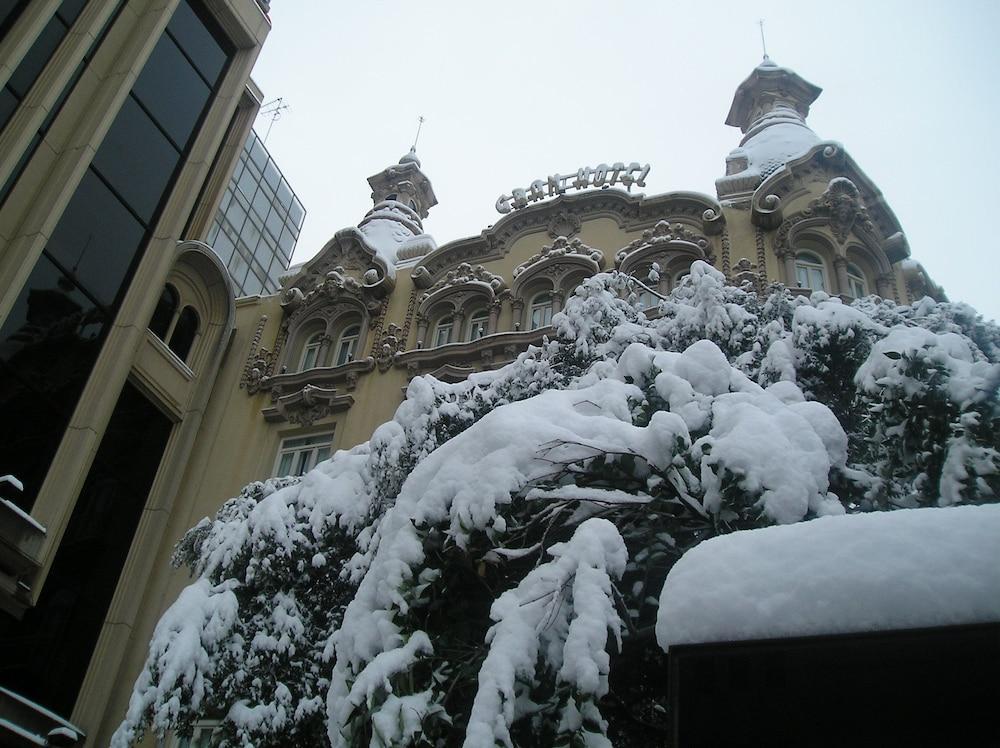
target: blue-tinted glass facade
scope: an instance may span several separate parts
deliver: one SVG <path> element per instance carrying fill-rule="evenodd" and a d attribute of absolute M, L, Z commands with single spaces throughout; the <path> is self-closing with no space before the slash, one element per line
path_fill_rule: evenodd
<path fill-rule="evenodd" d="M 279 288 L 278 278 L 287 269 L 305 217 L 305 210 L 255 132 L 250 132 L 207 238 L 230 271 L 237 297 L 273 293 Z"/>

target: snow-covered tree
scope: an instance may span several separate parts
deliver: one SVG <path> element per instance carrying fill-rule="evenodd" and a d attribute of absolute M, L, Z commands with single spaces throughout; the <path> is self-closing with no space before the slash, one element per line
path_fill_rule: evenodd
<path fill-rule="evenodd" d="M 766 297 L 727 285 L 721 273 L 698 261 L 682 284 L 648 318 L 635 307 L 632 278 L 605 273 L 586 280 L 554 320 L 558 336 L 498 371 L 477 374 L 457 385 L 416 377 L 393 420 L 379 427 L 369 442 L 338 454 L 303 477 L 253 484 L 186 534 L 174 557 L 197 577 L 161 619 L 114 746 L 127 746 L 146 730 L 188 732 L 198 718 L 220 718 L 222 745 L 360 745 L 578 746 L 643 745 L 664 725 L 663 656 L 654 636 L 665 574 L 684 552 L 713 535 L 839 513 L 995 501 L 1000 490 L 1000 332 L 964 306 L 924 300 L 906 308 L 872 297 L 848 306 L 819 292 L 808 299 L 775 286 Z"/>

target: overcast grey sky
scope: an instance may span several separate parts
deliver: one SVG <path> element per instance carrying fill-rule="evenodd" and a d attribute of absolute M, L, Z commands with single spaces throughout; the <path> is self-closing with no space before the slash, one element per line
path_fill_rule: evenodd
<path fill-rule="evenodd" d="M 646 194 L 688 189 L 714 195 L 714 180 L 723 173 L 725 155 L 738 144 L 740 132 L 723 124 L 736 87 L 762 59 L 757 19 L 764 18 L 769 56 L 824 89 L 807 120 L 821 138 L 840 141 L 883 192 L 907 233 L 912 253 L 955 300 L 968 301 L 987 317 L 1000 319 L 994 186 L 1000 167 L 996 143 L 999 5 L 995 0 L 876 2 L 619 2 L 579 0 L 572 2 L 333 2 L 329 0 L 273 0 L 272 30 L 253 75 L 269 100 L 281 96 L 290 107 L 274 125 L 266 144 L 309 212 L 294 261 L 310 259 L 339 228 L 356 224 L 372 205 L 366 179 L 406 153 L 413 139 L 418 114 L 427 118 L 417 150 L 439 200 L 424 225 L 440 244 L 477 233 L 500 218 L 493 206 L 498 195 L 552 173 L 617 161 L 651 163 Z M 268 123 L 261 117 L 256 127 L 263 135 Z"/>

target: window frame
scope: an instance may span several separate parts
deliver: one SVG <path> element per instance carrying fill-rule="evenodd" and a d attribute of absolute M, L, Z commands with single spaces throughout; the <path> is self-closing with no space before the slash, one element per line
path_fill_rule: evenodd
<path fill-rule="evenodd" d="M 454 315 L 448 315 L 438 320 L 434 327 L 433 342 L 433 347 L 438 347 L 450 344 L 454 333 L 455 323 Z M 441 339 L 442 333 L 445 333 L 445 339 L 442 343 Z"/>
<path fill-rule="evenodd" d="M 844 291 L 854 299 L 862 298 L 869 295 L 867 279 L 860 267 L 853 263 L 849 262 L 846 267 L 847 279 L 848 288 Z M 860 290 L 860 294 L 855 292 Z"/>
<path fill-rule="evenodd" d="M 319 359 L 323 341 L 324 331 L 320 330 L 312 334 L 305 340 L 296 371 L 300 372 L 317 367 L 322 365 Z M 306 363 L 311 353 L 312 355 L 311 363 Z"/>
<path fill-rule="evenodd" d="M 334 366 L 342 366 L 355 360 L 360 341 L 361 328 L 361 324 L 352 324 L 343 331 L 338 339 L 336 349 L 336 355 L 334 361 Z M 345 356 L 343 356 L 345 344 L 349 347 Z"/>
<path fill-rule="evenodd" d="M 829 293 L 829 283 L 825 263 L 821 257 L 810 251 L 800 251 L 795 253 L 795 268 L 796 274 L 795 281 L 798 288 Z M 818 289 L 808 284 L 815 279 L 810 275 L 818 273 L 821 284 Z M 802 284 L 803 274 L 807 284 Z"/>
<path fill-rule="evenodd" d="M 335 435 L 335 428 L 330 431 L 307 435 L 290 436 L 282 439 L 279 444 L 275 457 L 270 477 L 302 476 L 320 462 L 329 458 L 333 453 L 333 439 Z M 289 467 L 293 471 L 298 469 L 302 472 L 282 472 L 281 467 L 282 461 L 285 456 L 290 456 L 291 461 Z M 296 459 L 300 456 L 304 456 L 304 460 Z M 325 450 L 325 455 L 321 455 Z"/>
<path fill-rule="evenodd" d="M 528 329 L 531 330 L 541 329 L 552 324 L 551 320 L 554 315 L 554 293 L 551 291 L 542 291 L 534 295 L 531 300 L 528 310 Z M 535 324 L 536 318 L 536 312 L 540 313 L 541 324 Z M 539 301 L 542 297 L 546 297 L 545 301 Z"/>
<path fill-rule="evenodd" d="M 466 335 L 466 342 L 472 342 L 481 339 L 489 334 L 489 310 L 485 308 L 481 308 L 472 313 L 469 318 L 468 329 Z M 480 334 L 476 336 L 477 327 L 481 330 Z"/>

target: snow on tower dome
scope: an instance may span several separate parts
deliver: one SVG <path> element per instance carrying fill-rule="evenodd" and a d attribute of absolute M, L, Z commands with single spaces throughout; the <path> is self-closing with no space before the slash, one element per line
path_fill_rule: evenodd
<path fill-rule="evenodd" d="M 398 163 L 401 164 L 414 163 L 418 168 L 421 167 L 421 163 L 416 154 L 415 146 L 411 146 L 410 150 L 400 158 Z"/>
<path fill-rule="evenodd" d="M 819 95 L 822 89 L 806 81 L 791 70 L 780 66 L 766 56 L 737 89 L 726 121 L 727 125 L 739 127 L 744 134 L 739 146 L 726 157 L 726 176 L 716 181 L 717 191 L 720 198 L 738 193 L 752 192 L 763 180 L 790 160 L 802 155 L 821 141 L 806 123 L 809 107 Z"/>

